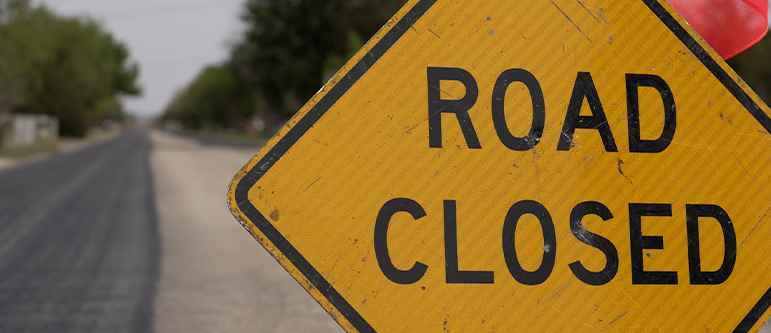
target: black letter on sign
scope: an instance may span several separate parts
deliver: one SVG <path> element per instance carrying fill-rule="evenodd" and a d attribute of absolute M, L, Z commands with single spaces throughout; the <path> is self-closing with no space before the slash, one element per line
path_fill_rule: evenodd
<path fill-rule="evenodd" d="M 525 151 L 531 149 L 536 146 L 541 139 L 543 133 L 545 121 L 545 109 L 543 93 L 539 84 L 535 77 L 529 72 L 523 69 L 509 69 L 500 75 L 495 84 L 493 91 L 491 108 L 492 110 L 492 117 L 497 134 L 502 143 L 510 149 L 517 151 Z M 505 98 L 508 86 L 514 82 L 523 82 L 528 89 L 531 97 L 533 113 L 531 129 L 527 135 L 523 138 L 519 138 L 512 135 L 509 131 L 506 122 L 504 110 Z"/>
<path fill-rule="evenodd" d="M 469 116 L 468 111 L 476 102 L 478 95 L 478 87 L 476 82 L 472 75 L 463 69 L 455 68 L 427 67 L 429 126 L 429 146 L 432 148 L 442 148 L 442 130 L 441 113 L 455 113 L 467 144 L 469 148 L 482 149 Z M 441 99 L 440 81 L 449 80 L 459 81 L 465 86 L 466 92 L 463 98 L 456 100 L 447 100 Z"/>
<path fill-rule="evenodd" d="M 725 281 L 731 274 L 735 264 L 737 249 L 735 231 L 732 223 L 728 215 L 721 207 L 714 205 L 686 205 L 686 214 L 688 241 L 688 249 L 690 280 L 691 285 L 701 285 L 720 284 Z M 723 263 L 719 269 L 714 272 L 705 272 L 701 270 L 700 253 L 699 226 L 698 221 L 698 217 L 711 217 L 716 219 L 720 223 L 723 232 L 725 249 Z"/>
<path fill-rule="evenodd" d="M 508 212 L 505 218 L 502 235 L 504 258 L 510 273 L 517 281 L 525 285 L 537 285 L 547 280 L 553 269 L 556 256 L 556 238 L 555 231 L 552 219 L 549 213 L 545 207 L 536 201 L 525 200 L 514 204 Z M 517 225 L 519 220 L 525 214 L 532 214 L 537 217 L 541 225 L 544 239 L 543 256 L 540 267 L 535 271 L 531 272 L 524 270 L 518 261 L 515 244 L 515 234 Z"/>
<path fill-rule="evenodd" d="M 630 152 L 649 153 L 657 153 L 666 149 L 673 139 L 676 127 L 676 114 L 675 101 L 670 88 L 663 79 L 655 75 L 633 74 L 626 74 L 626 84 L 628 115 L 628 124 L 629 146 Z M 658 90 L 663 102 L 664 110 L 664 128 L 660 137 L 655 140 L 642 140 L 640 136 L 640 128 L 638 87 L 652 87 Z"/>
<path fill-rule="evenodd" d="M 581 203 L 575 206 L 570 215 L 570 225 L 572 233 L 582 242 L 598 249 L 604 253 L 606 260 L 606 266 L 599 272 L 593 272 L 588 270 L 578 261 L 568 264 L 571 270 L 578 279 L 587 284 L 596 286 L 603 285 L 611 281 L 615 276 L 618 270 L 619 259 L 617 251 L 615 247 L 608 239 L 588 231 L 582 226 L 582 218 L 587 215 L 591 214 L 599 216 L 605 221 L 614 217 L 608 208 L 599 202 L 590 201 Z"/>
<path fill-rule="evenodd" d="M 558 145 L 557 151 L 568 151 L 571 147 L 574 134 L 576 128 L 589 129 L 594 129 L 598 130 L 605 148 L 609 152 L 618 152 L 617 148 L 599 97 L 591 76 L 589 72 L 578 72 L 571 98 L 569 102 L 565 120 Z M 584 98 L 585 97 L 592 113 L 592 116 L 581 116 L 580 113 Z"/>
<path fill-rule="evenodd" d="M 375 225 L 374 242 L 376 258 L 382 271 L 387 278 L 393 282 L 400 284 L 411 284 L 420 280 L 427 270 L 427 266 L 417 261 L 411 269 L 405 271 L 397 268 L 392 263 L 387 244 L 387 233 L 391 217 L 398 212 L 408 212 L 416 220 L 426 216 L 424 209 L 416 202 L 410 199 L 404 198 L 395 198 L 387 202 L 381 209 L 378 214 Z"/>
<path fill-rule="evenodd" d="M 677 284 L 677 272 L 671 271 L 645 271 L 643 265 L 643 249 L 663 249 L 663 236 L 643 236 L 641 228 L 641 216 L 672 216 L 671 204 L 641 204 L 629 203 L 630 236 L 631 257 L 632 269 L 632 284 L 653 284 L 662 285 Z"/>
<path fill-rule="evenodd" d="M 444 205 L 445 260 L 446 266 L 446 283 L 486 284 L 490 284 L 494 283 L 494 272 L 490 271 L 459 271 L 458 266 L 457 226 L 456 211 L 456 202 L 452 200 L 445 200 Z"/>

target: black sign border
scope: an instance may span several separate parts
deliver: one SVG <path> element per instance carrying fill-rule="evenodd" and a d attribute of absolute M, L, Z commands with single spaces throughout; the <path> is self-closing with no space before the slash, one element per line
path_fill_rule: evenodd
<path fill-rule="evenodd" d="M 399 20 L 371 50 L 355 65 L 289 131 L 237 184 L 235 190 L 235 201 L 241 211 L 267 238 L 349 322 L 360 332 L 376 332 L 371 326 L 339 293 L 248 200 L 248 192 L 265 173 L 328 111 L 413 25 L 424 14 L 435 4 L 437 0 L 420 0 L 403 18 Z M 642 0 L 650 9 L 733 95 L 764 128 L 767 132 L 771 134 L 771 120 L 752 99 L 666 9 L 657 0 Z M 761 298 L 733 332 L 748 332 L 771 305 L 771 287 Z"/>
<path fill-rule="evenodd" d="M 709 54 L 678 22 L 661 4 L 654 0 L 642 0 L 650 9 L 703 64 L 748 111 L 761 125 L 765 129 L 767 133 L 771 133 L 771 120 L 743 89 L 738 85 Z M 748 332 L 757 322 L 763 314 L 771 305 L 771 287 L 753 307 L 736 328 L 733 332 L 740 333 Z"/>

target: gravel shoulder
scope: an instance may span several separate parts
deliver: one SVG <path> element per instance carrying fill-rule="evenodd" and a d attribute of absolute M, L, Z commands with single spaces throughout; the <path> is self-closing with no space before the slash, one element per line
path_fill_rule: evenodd
<path fill-rule="evenodd" d="M 151 158 L 160 223 L 161 246 L 160 274 L 154 306 L 155 332 L 342 332 L 341 328 L 241 226 L 231 215 L 226 204 L 226 194 L 228 183 L 235 173 L 259 150 L 258 146 L 218 145 L 151 130 L 151 136 L 154 147 Z"/>

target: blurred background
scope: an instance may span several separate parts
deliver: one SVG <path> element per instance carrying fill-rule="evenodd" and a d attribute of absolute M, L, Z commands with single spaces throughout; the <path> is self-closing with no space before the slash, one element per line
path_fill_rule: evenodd
<path fill-rule="evenodd" d="M 232 177 L 289 118 L 404 4 L 404 0 L 247 0 L 0 0 L 0 332 L 341 332 L 341 328 L 234 219 L 225 204 L 227 185 Z"/>
<path fill-rule="evenodd" d="M 282 1 L 204 0 L 143 0 L 131 1 L 109 0 L 1 0 L 0 5 L 0 113 L 46 114 L 58 117 L 61 137 L 83 137 L 91 126 L 146 120 L 159 120 L 171 128 L 234 132 L 253 136 L 270 135 L 326 82 L 403 4 L 405 0 L 309 1 Z"/>
<path fill-rule="evenodd" d="M 95 126 L 109 127 L 114 125 L 153 120 L 169 129 L 235 133 L 255 137 L 271 135 L 290 117 L 404 4 L 404 0 L 308 1 L 234 0 L 0 0 L 0 113 L 7 124 L 8 114 L 51 115 L 58 119 L 59 136 L 82 137 Z M 760 42 L 728 62 L 766 102 L 771 95 L 771 37 L 767 36 Z"/>
<path fill-rule="evenodd" d="M 333 332 L 341 329 L 234 220 L 225 205 L 226 185 L 238 169 L 407 1 L 397 0 L 0 0 L 0 332 L 244 332 Z M 767 104 L 771 99 L 771 34 L 728 62 Z"/>

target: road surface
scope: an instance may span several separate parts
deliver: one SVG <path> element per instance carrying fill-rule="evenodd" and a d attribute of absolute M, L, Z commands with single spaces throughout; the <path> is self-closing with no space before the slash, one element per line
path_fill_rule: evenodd
<path fill-rule="evenodd" d="M 259 148 L 200 144 L 196 141 L 160 133 L 134 132 L 74 152 L 0 171 L 0 332 L 341 332 L 340 328 L 231 216 L 225 204 L 225 193 L 230 178 Z"/>
<path fill-rule="evenodd" d="M 152 305 L 159 268 L 159 241 L 158 222 L 148 158 L 151 143 L 148 137 L 140 133 L 135 133 L 70 154 L 62 155 L 0 172 L 0 278 L 0 332 L 145 332 L 151 329 L 153 321 Z"/>
<path fill-rule="evenodd" d="M 259 148 L 210 144 L 157 132 L 134 132 L 74 152 L 0 171 L 0 332 L 342 332 L 340 328 L 231 216 L 225 202 L 227 186 L 232 176 Z M 766 326 L 760 332 L 771 332 Z"/>

